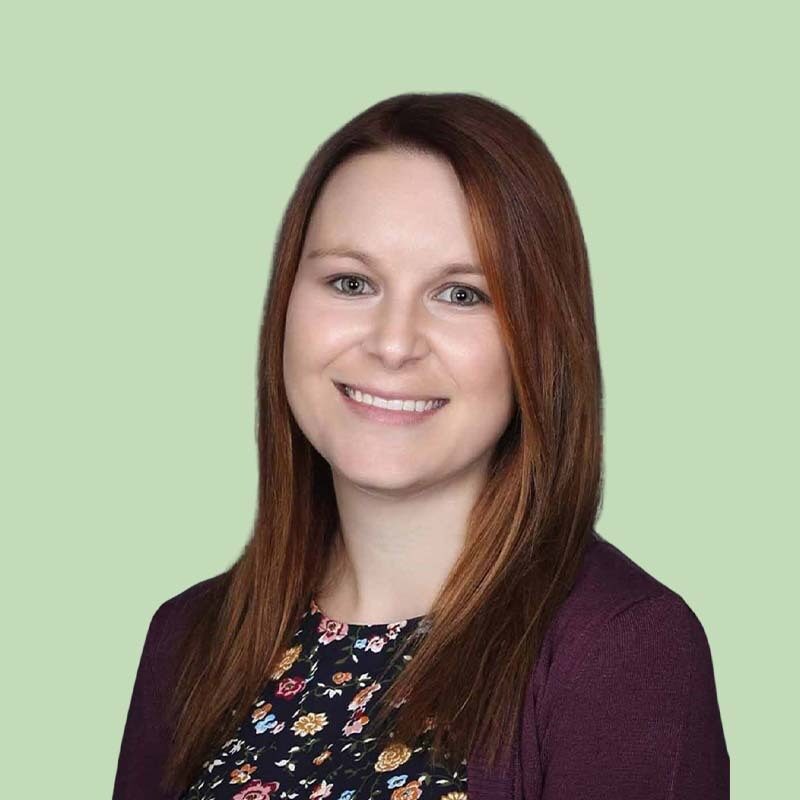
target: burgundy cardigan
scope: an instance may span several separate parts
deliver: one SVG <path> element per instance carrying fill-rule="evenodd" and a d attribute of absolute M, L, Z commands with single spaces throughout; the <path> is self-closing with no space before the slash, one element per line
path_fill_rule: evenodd
<path fill-rule="evenodd" d="M 595 531 L 573 588 L 553 619 L 528 683 L 523 714 L 514 731 L 513 759 L 490 772 L 479 751 L 469 754 L 466 790 L 470 800 L 716 800 L 729 799 L 729 758 L 722 727 L 709 644 L 700 621 L 682 597 L 658 581 Z M 179 794 L 165 795 L 157 789 L 170 735 L 162 715 L 175 667 L 175 645 L 192 602 L 218 575 L 195 584 L 161 604 L 152 617 L 141 654 L 119 752 L 112 800 L 177 800 Z"/>

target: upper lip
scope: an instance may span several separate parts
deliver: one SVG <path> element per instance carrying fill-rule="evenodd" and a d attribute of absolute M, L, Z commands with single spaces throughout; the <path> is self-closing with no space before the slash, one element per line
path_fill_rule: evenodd
<path fill-rule="evenodd" d="M 437 400 L 447 400 L 448 398 L 428 396 L 421 392 L 416 392 L 412 390 L 397 392 L 390 391 L 367 386 L 361 384 L 347 383 L 335 381 L 333 382 L 342 387 L 346 385 L 352 389 L 357 389 L 363 393 L 367 393 L 372 396 L 376 396 L 390 400 L 394 399 Z"/>

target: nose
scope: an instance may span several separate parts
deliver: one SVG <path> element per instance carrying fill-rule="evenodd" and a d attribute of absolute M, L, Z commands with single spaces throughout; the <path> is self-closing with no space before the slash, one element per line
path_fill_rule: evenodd
<path fill-rule="evenodd" d="M 429 350 L 428 341 L 423 319 L 424 311 L 412 302 L 393 302 L 388 301 L 380 304 L 376 309 L 367 334 L 364 339 L 364 348 L 369 354 L 377 357 L 389 368 L 396 369 L 409 360 L 419 359 L 425 356 Z"/>

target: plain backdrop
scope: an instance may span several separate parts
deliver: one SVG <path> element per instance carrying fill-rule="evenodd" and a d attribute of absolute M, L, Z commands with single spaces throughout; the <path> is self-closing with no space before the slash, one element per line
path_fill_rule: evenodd
<path fill-rule="evenodd" d="M 796 759 L 797 387 L 797 26 L 788 3 L 465 3 L 439 2 L 301 4 L 161 2 L 76 2 L 9 3 L 0 14 L 0 77 L 3 99 L 0 256 L 2 537 L 3 545 L 3 782 L 9 797 L 43 784 L 60 797 L 109 798 L 136 667 L 150 616 L 164 599 L 230 566 L 250 535 L 256 492 L 255 365 L 258 328 L 277 227 L 292 188 L 315 147 L 351 116 L 383 97 L 409 91 L 470 91 L 495 99 L 526 119 L 548 144 L 573 190 L 589 248 L 605 387 L 605 496 L 597 531 L 684 598 L 702 622 L 710 642 L 736 797 L 771 797 L 793 785 Z"/>

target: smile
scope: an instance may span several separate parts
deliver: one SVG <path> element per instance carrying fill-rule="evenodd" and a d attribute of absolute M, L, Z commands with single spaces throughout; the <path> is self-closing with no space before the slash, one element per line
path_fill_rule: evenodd
<path fill-rule="evenodd" d="M 344 384 L 335 383 L 337 389 L 350 408 L 366 418 L 381 422 L 405 424 L 420 422 L 429 418 L 450 402 L 445 398 L 423 400 L 419 399 L 384 398 L 354 389 Z"/>

